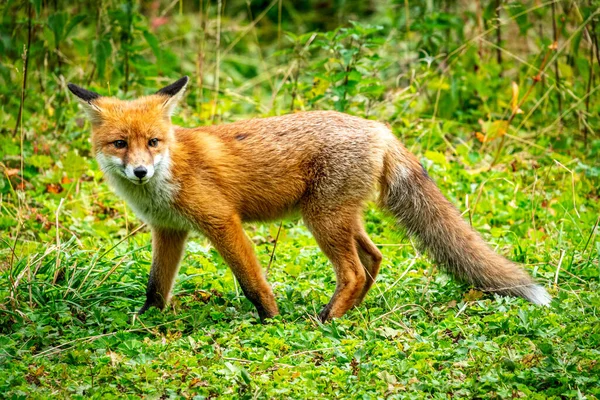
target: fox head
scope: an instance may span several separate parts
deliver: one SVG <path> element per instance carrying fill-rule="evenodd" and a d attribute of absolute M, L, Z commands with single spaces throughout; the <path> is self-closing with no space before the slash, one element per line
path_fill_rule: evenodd
<path fill-rule="evenodd" d="M 171 117 L 177 104 L 183 95 L 189 79 L 185 76 L 172 84 L 161 89 L 153 95 L 143 97 L 130 101 L 125 101 L 110 97 L 104 97 L 69 82 L 68 87 L 82 105 L 92 124 L 92 143 L 94 152 L 100 166 L 105 173 L 117 178 L 125 179 L 136 185 L 146 184 L 162 169 L 168 168 L 169 160 L 169 148 L 174 139 Z"/>

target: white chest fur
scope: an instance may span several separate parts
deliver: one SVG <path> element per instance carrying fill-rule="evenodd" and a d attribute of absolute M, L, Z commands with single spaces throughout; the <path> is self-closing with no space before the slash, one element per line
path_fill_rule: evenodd
<path fill-rule="evenodd" d="M 128 180 L 113 163 L 117 160 L 109 160 L 101 154 L 97 154 L 97 159 L 110 185 L 120 197 L 124 199 L 138 217 L 150 226 L 184 230 L 191 230 L 191 224 L 174 206 L 174 201 L 179 189 L 178 184 L 173 181 L 169 168 L 170 164 L 168 154 L 165 155 L 159 164 L 155 165 L 155 173 L 148 183 L 143 185 L 137 185 Z"/>

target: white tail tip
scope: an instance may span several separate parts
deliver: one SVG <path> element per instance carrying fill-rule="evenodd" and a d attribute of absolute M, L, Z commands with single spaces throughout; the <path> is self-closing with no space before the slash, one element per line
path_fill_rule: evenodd
<path fill-rule="evenodd" d="M 528 300 L 535 304 L 545 306 L 549 306 L 552 299 L 550 295 L 545 288 L 539 285 L 535 285 L 528 288 L 528 290 L 525 296 Z"/>

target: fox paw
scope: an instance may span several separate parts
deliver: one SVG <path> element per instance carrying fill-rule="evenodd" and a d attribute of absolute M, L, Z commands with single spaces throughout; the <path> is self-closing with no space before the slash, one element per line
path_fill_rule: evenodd
<path fill-rule="evenodd" d="M 328 305 L 326 305 L 319 314 L 318 317 L 319 320 L 323 323 L 324 323 L 330 319 L 331 315 L 331 307 Z"/>
<path fill-rule="evenodd" d="M 136 313 L 139 315 L 141 315 L 145 313 L 151 306 L 146 303 L 139 309 L 140 310 Z"/>
<path fill-rule="evenodd" d="M 155 307 L 161 310 L 164 309 L 164 304 L 165 303 L 148 299 L 147 299 L 144 304 L 140 309 L 137 314 L 140 315 L 144 314 L 146 311 L 152 307 Z"/>

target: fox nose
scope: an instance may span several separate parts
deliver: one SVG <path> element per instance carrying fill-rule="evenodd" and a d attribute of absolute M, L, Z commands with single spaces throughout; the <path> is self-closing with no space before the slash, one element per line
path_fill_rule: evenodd
<path fill-rule="evenodd" d="M 136 177 L 140 179 L 144 178 L 147 174 L 148 171 L 147 171 L 146 167 L 142 166 L 138 166 L 140 167 L 136 167 L 133 171 Z"/>

